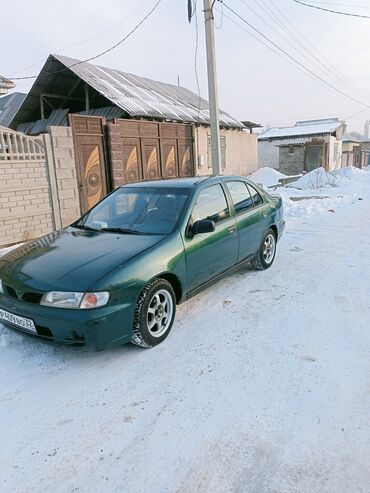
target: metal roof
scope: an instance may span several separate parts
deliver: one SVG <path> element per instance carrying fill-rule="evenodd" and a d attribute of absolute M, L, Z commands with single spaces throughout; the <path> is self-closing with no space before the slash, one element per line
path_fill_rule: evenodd
<path fill-rule="evenodd" d="M 117 70 L 95 65 L 59 55 L 50 55 L 30 91 L 28 96 L 12 122 L 12 126 L 16 127 L 21 123 L 31 121 L 39 102 L 41 93 L 66 94 L 73 90 L 77 76 L 98 92 L 105 101 L 105 106 L 112 104 L 124 111 L 128 117 L 157 119 L 190 123 L 209 124 L 209 107 L 208 102 L 186 88 L 153 80 Z M 220 126 L 231 128 L 244 128 L 242 123 L 225 112 L 220 110 Z"/>
<path fill-rule="evenodd" d="M 7 127 L 10 123 L 16 113 L 24 100 L 26 96 L 26 94 L 16 92 L 5 96 L 0 97 L 0 125 Z"/>
<path fill-rule="evenodd" d="M 39 134 L 47 131 L 50 126 L 68 126 L 68 114 L 70 111 L 68 108 L 66 109 L 53 110 L 50 114 L 48 118 L 38 120 L 31 122 L 22 123 L 17 126 L 17 130 L 25 133 L 29 135 L 39 135 Z M 123 110 L 114 106 L 92 109 L 75 113 L 73 114 L 79 114 L 105 117 L 108 120 L 121 117 L 123 113 Z"/>
<path fill-rule="evenodd" d="M 337 118 L 333 119 L 317 120 L 312 120 L 305 122 L 297 122 L 293 127 L 275 128 L 270 129 L 258 135 L 258 140 L 276 139 L 319 135 L 330 134 L 338 130 L 339 128 L 344 126 L 344 122 L 340 121 Z"/>

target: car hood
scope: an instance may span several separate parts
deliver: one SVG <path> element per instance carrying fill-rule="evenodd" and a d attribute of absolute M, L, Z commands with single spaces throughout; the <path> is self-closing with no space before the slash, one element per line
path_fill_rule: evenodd
<path fill-rule="evenodd" d="M 41 291 L 58 290 L 83 291 L 88 289 L 95 282 L 122 264 L 159 242 L 165 236 L 159 235 L 136 235 L 89 231 L 70 227 L 65 230 L 53 233 L 21 246 L 0 258 L 0 278 L 5 284 L 8 280 L 11 285 L 26 286 Z"/>

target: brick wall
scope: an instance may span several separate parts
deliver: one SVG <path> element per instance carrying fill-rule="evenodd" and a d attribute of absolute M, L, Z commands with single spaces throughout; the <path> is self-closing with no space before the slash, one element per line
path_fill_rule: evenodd
<path fill-rule="evenodd" d="M 287 175 L 295 175 L 301 173 L 304 169 L 305 145 L 292 145 L 292 146 L 279 147 L 279 171 Z"/>
<path fill-rule="evenodd" d="M 33 237 L 37 237 L 49 232 L 53 229 L 53 213 L 51 205 L 46 161 L 42 157 L 38 160 L 6 160 L 0 159 L 0 246 L 27 240 Z"/>
<path fill-rule="evenodd" d="M 23 134 L 6 129 L 0 127 L 0 246 L 4 246 L 33 239 L 70 224 L 80 216 L 80 210 L 72 134 L 69 127 L 50 127 L 49 133 L 34 139 L 27 137 Z"/>
<path fill-rule="evenodd" d="M 75 221 L 80 215 L 80 209 L 78 189 L 72 131 L 70 127 L 50 127 L 49 132 L 51 139 L 55 172 L 56 184 L 56 190 L 58 198 L 60 211 L 61 226 L 64 227 Z"/>
<path fill-rule="evenodd" d="M 120 128 L 119 124 L 110 123 L 107 125 L 108 129 L 108 145 L 110 157 L 111 169 L 111 175 L 112 185 L 113 189 L 114 189 L 126 183 L 124 174 L 123 163 L 123 156 L 122 141 L 120 133 Z"/>

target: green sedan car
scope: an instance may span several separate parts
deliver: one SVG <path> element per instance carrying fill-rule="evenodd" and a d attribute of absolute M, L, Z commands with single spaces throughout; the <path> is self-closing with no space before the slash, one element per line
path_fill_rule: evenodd
<path fill-rule="evenodd" d="M 231 271 L 250 261 L 256 269 L 268 269 L 274 261 L 277 242 L 281 236 L 285 225 L 281 197 L 270 195 L 243 176 L 216 176 L 134 183 L 118 188 L 70 226 L 21 246 L 0 258 L 0 322 L 25 333 L 49 340 L 99 349 L 128 342 L 147 348 L 161 343 L 168 335 L 174 322 L 176 305 L 188 299 Z"/>

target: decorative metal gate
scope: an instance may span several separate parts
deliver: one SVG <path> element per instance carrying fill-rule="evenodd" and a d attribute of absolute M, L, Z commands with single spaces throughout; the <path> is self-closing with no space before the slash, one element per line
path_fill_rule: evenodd
<path fill-rule="evenodd" d="M 105 150 L 104 131 L 105 119 L 101 117 L 76 115 L 70 115 L 69 118 L 73 133 L 75 152 L 81 211 L 83 213 L 92 207 L 104 197 L 108 193 L 107 180 L 107 174 L 105 156 Z"/>
<path fill-rule="evenodd" d="M 108 124 L 110 136 L 110 145 L 115 151 L 111 153 L 112 175 L 114 185 L 144 180 L 167 179 L 181 177 L 194 176 L 194 160 L 192 126 L 183 124 L 146 122 L 141 121 L 117 119 L 114 124 Z"/>

